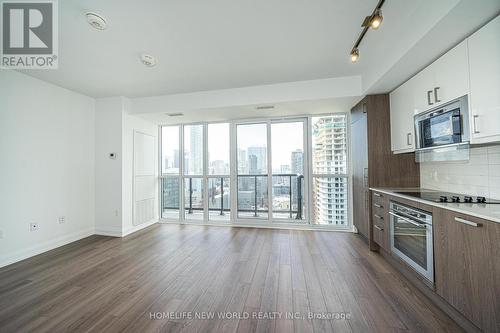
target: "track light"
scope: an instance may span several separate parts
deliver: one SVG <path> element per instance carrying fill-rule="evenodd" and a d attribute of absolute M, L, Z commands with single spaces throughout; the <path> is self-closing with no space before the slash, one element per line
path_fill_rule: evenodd
<path fill-rule="evenodd" d="M 383 20 L 381 9 L 382 5 L 384 4 L 385 0 L 379 0 L 375 8 L 370 16 L 366 16 L 363 21 L 362 24 L 363 29 L 355 43 L 350 54 L 352 64 L 353 63 L 357 62 L 359 58 L 359 46 L 365 35 L 370 27 L 375 30 L 379 28 Z"/>
<path fill-rule="evenodd" d="M 380 9 L 377 9 L 372 17 L 370 23 L 371 28 L 377 30 L 381 24 L 383 20 L 383 18 L 382 13 Z"/>
<path fill-rule="evenodd" d="M 359 50 L 356 48 L 354 48 L 351 52 L 350 57 L 351 55 L 351 62 L 353 62 L 353 63 L 357 61 L 359 57 Z"/>

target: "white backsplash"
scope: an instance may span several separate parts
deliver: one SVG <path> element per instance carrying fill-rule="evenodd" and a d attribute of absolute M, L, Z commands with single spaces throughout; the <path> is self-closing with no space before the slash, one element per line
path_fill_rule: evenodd
<path fill-rule="evenodd" d="M 420 163 L 421 187 L 425 188 L 457 193 L 484 196 L 495 199 L 500 199 L 500 145 L 495 146 L 471 148 L 469 161 L 439 162 Z"/>

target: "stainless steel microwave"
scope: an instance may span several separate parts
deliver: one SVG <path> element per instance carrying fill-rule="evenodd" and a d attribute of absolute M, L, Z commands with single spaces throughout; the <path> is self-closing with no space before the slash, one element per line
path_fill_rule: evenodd
<path fill-rule="evenodd" d="M 421 114 L 414 116 L 415 122 L 416 144 L 417 150 L 424 150 L 454 145 L 469 144 L 469 129 L 468 110 L 467 95 L 460 98 Z"/>

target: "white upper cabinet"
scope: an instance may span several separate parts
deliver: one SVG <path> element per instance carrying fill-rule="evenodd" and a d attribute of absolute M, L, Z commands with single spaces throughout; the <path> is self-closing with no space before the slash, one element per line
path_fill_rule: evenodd
<path fill-rule="evenodd" d="M 414 107 L 415 113 L 421 113 L 465 95 L 469 93 L 468 65 L 467 43 L 468 42 L 464 41 L 442 56 L 415 76 L 416 84 L 414 95 Z"/>
<path fill-rule="evenodd" d="M 499 16 L 471 36 L 468 40 L 470 72 L 470 105 L 471 143 L 485 143 L 489 142 L 500 141 L 500 16 Z"/>
<path fill-rule="evenodd" d="M 394 153 L 403 153 L 415 151 L 415 139 L 413 117 L 413 101 L 414 85 L 415 81 L 412 79 L 407 82 L 395 90 L 390 95 L 390 114 L 391 136 L 391 148 Z"/>
<path fill-rule="evenodd" d="M 437 60 L 431 66 L 434 77 L 434 86 L 432 94 L 434 106 L 437 106 L 455 99 L 468 94 L 469 92 L 469 81 L 468 58 L 467 41 L 465 40 L 459 44 Z"/>

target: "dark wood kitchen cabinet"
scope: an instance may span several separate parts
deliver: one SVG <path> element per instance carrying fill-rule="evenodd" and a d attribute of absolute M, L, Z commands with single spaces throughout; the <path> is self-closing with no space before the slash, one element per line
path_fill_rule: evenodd
<path fill-rule="evenodd" d="M 351 109 L 351 146 L 353 178 L 353 223 L 365 238 L 372 239 L 373 228 L 370 227 L 371 211 L 371 202 L 369 192 L 369 187 L 418 187 L 420 182 L 418 165 L 415 161 L 414 153 L 400 154 L 394 155 L 391 150 L 390 135 L 390 120 L 389 97 L 388 93 L 378 95 L 368 95 Z"/>
<path fill-rule="evenodd" d="M 389 197 L 382 193 L 376 192 L 372 192 L 371 208 L 372 228 L 373 242 L 388 252 L 390 252 L 390 229 L 389 208 Z"/>
<path fill-rule="evenodd" d="M 450 304 L 484 332 L 500 332 L 500 224 L 447 210 L 435 207 L 433 214 L 435 277 L 436 292 Z"/>

